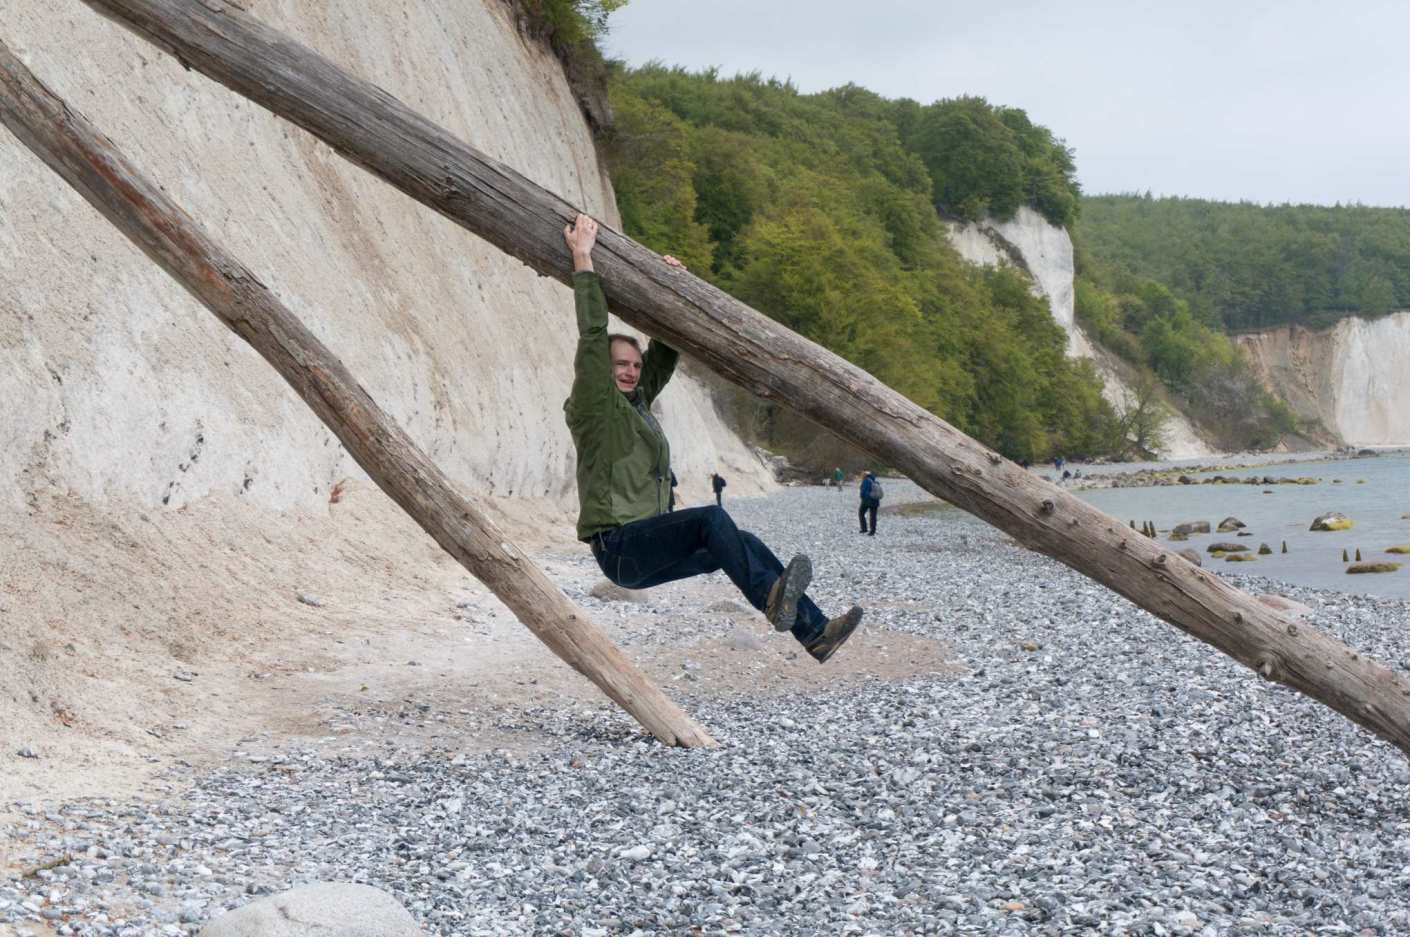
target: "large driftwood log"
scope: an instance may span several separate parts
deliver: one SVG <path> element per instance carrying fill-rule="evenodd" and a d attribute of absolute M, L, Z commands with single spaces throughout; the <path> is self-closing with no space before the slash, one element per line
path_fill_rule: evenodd
<path fill-rule="evenodd" d="M 661 265 L 655 254 L 618 233 L 603 229 L 595 257 L 609 301 L 620 318 L 668 342 L 755 394 L 779 400 L 900 469 L 920 485 L 1004 530 L 1029 547 L 1051 555 L 1260 673 L 1320 700 L 1410 754 L 1410 682 L 1308 625 L 1291 623 L 1261 603 L 1085 503 L 1010 463 L 852 366 L 689 274 Z M 566 282 L 570 276 L 559 233 L 575 209 L 511 169 L 479 153 L 364 80 L 352 76 L 305 47 L 220 0 L 84 0 L 87 4 L 175 55 L 183 62 L 309 131 L 348 158 L 537 270 Z"/>
<path fill-rule="evenodd" d="M 246 268 L 225 251 L 155 185 L 141 176 L 107 138 L 38 81 L 0 40 L 0 121 L 158 264 L 265 358 L 334 432 L 372 479 L 451 555 L 483 582 L 558 656 L 588 678 L 662 742 L 686 746 L 714 746 L 712 738 L 660 692 L 520 550 L 516 549 L 475 504 L 458 494 L 448 479 L 359 385 L 341 362 Z"/>

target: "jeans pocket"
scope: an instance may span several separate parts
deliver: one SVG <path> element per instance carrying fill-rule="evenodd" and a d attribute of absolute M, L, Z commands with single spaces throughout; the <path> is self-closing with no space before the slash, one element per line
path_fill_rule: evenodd
<path fill-rule="evenodd" d="M 599 538 L 600 548 L 593 553 L 603 574 L 615 584 L 625 588 L 632 588 L 634 584 L 641 581 L 642 575 L 639 562 L 633 557 L 621 553 L 622 539 L 619 528 L 602 533 Z"/>
<path fill-rule="evenodd" d="M 638 561 L 632 557 L 612 552 L 605 552 L 599 560 L 599 565 L 610 580 L 615 584 L 624 588 L 634 588 L 643 578 Z"/>

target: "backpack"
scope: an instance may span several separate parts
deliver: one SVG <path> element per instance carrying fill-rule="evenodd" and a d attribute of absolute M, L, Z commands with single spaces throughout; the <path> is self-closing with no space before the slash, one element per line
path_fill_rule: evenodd
<path fill-rule="evenodd" d="M 869 496 L 871 500 L 880 501 L 884 496 L 884 492 L 881 484 L 878 479 L 872 479 L 869 491 Z"/>

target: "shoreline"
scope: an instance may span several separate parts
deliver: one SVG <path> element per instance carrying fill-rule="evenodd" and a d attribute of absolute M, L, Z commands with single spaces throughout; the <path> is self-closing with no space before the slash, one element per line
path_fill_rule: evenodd
<path fill-rule="evenodd" d="M 1399 455 L 1410 452 L 1410 448 L 1402 447 L 1346 449 L 1303 453 L 1236 453 L 1218 457 L 1237 461 L 1211 461 L 1205 458 L 1188 460 L 1165 460 L 1129 463 L 1067 463 L 1082 471 L 1081 477 L 1067 480 L 1064 486 L 1072 490 L 1124 487 L 1151 487 L 1178 483 L 1179 476 L 1192 476 L 1276 466 L 1328 464 L 1357 459 Z M 1048 469 L 1043 475 L 1054 482 L 1052 470 Z"/>

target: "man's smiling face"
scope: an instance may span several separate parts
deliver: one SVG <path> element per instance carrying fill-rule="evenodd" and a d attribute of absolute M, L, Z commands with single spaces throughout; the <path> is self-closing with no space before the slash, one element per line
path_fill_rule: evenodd
<path fill-rule="evenodd" d="M 635 392 L 641 375 L 643 359 L 637 348 L 627 341 L 615 340 L 611 344 L 610 353 L 613 377 L 616 387 L 625 394 L 630 395 Z"/>

